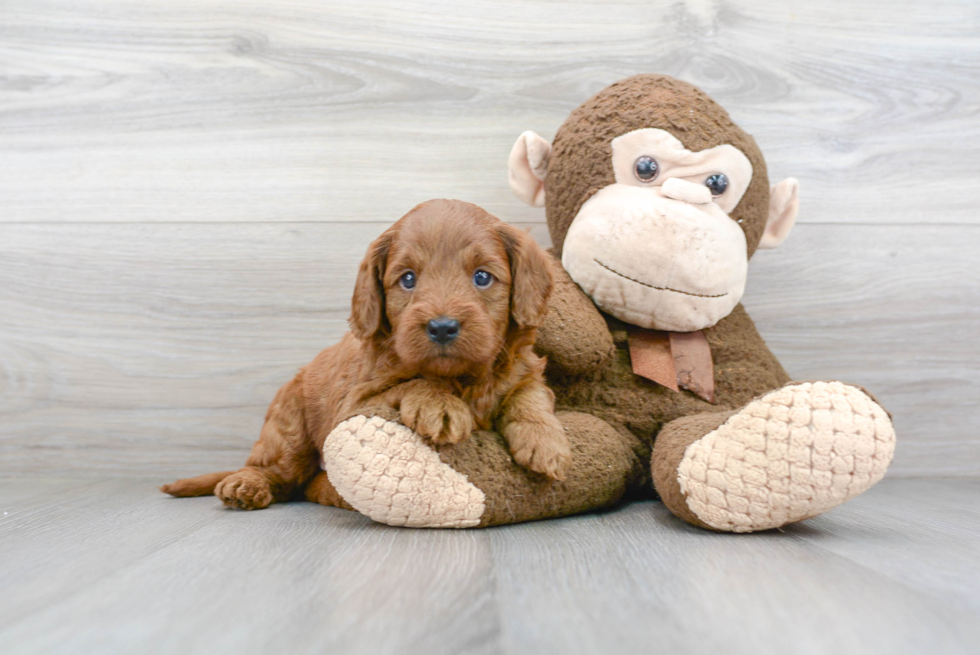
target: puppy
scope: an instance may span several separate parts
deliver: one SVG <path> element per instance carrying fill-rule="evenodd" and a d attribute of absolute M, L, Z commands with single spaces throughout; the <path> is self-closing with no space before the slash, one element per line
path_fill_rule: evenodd
<path fill-rule="evenodd" d="M 390 407 L 399 411 L 402 423 L 438 445 L 457 443 L 476 429 L 497 429 L 507 441 L 516 462 L 553 479 L 563 480 L 572 458 L 564 431 L 554 414 L 554 395 L 543 383 L 544 360 L 532 352 L 537 327 L 544 319 L 552 286 L 551 260 L 528 235 L 506 224 L 474 205 L 460 201 L 434 200 L 417 206 L 374 241 L 360 266 L 352 302 L 351 329 L 338 344 L 323 351 L 278 392 L 268 410 L 262 432 L 242 470 L 204 475 L 163 486 L 161 490 L 177 497 L 215 494 L 228 506 L 253 510 L 286 500 L 303 488 L 308 500 L 347 507 L 318 467 L 323 441 L 340 421 L 369 408 Z"/>

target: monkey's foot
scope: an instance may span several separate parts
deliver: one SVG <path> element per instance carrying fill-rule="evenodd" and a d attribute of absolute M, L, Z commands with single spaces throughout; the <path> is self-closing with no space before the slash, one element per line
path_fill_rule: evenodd
<path fill-rule="evenodd" d="M 655 482 L 669 508 L 676 514 L 699 525 L 721 531 L 744 532 L 771 529 L 821 514 L 864 492 L 882 478 L 893 457 L 896 437 L 888 413 L 862 389 L 839 382 L 794 383 L 762 396 L 730 415 L 699 415 L 673 422 L 659 434 L 654 455 Z M 658 464 L 657 457 L 672 453 L 683 453 L 675 467 L 676 481 L 663 481 L 663 462 Z M 711 431 L 697 436 L 698 424 L 711 416 L 717 417 Z"/>
<path fill-rule="evenodd" d="M 437 452 L 431 449 L 415 432 L 401 424 L 381 417 L 354 416 L 338 425 L 328 436 L 323 447 L 324 470 L 336 490 L 354 509 L 376 521 L 390 525 L 414 527 L 447 528 L 465 528 L 478 526 L 485 509 L 484 493 L 468 481 L 466 476 L 441 461 Z"/>
<path fill-rule="evenodd" d="M 377 521 L 391 525 L 422 527 L 483 527 L 565 516 L 610 506 L 619 502 L 642 472 L 641 443 L 627 438 L 606 422 L 581 412 L 557 412 L 574 456 L 563 480 L 555 480 L 515 463 L 506 439 L 497 432 L 477 431 L 457 444 L 434 446 L 397 421 L 397 413 L 385 408 L 377 408 L 344 421 L 327 437 L 323 449 L 324 468 L 336 492 L 355 509 Z"/>

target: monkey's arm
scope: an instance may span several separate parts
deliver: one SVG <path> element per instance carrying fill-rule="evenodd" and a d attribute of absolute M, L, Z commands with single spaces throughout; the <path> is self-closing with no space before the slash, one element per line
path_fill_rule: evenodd
<path fill-rule="evenodd" d="M 614 343 L 605 320 L 592 301 L 571 278 L 556 258 L 554 262 L 554 285 L 548 308 L 548 313 L 543 324 L 539 329 L 535 351 L 548 357 L 549 366 L 555 366 L 566 373 L 574 375 L 586 372 L 603 363 L 614 351 Z"/>

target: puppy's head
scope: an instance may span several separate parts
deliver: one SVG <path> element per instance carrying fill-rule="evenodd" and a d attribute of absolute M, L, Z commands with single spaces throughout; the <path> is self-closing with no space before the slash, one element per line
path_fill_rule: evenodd
<path fill-rule="evenodd" d="M 527 334 L 543 322 L 552 285 L 551 261 L 530 236 L 500 221 L 475 205 L 459 201 L 433 200 L 417 206 L 374 241 L 360 267 L 353 300 L 351 326 L 356 337 L 393 348 L 403 364 L 423 374 L 453 378 L 486 370 L 516 334 Z"/>

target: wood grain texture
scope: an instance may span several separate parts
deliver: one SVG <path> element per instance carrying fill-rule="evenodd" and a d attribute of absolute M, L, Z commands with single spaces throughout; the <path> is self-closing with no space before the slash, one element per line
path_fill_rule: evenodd
<path fill-rule="evenodd" d="M 601 514 L 475 531 L 406 530 L 379 525 L 356 513 L 304 503 L 287 504 L 252 513 L 221 509 L 214 498 L 172 499 L 154 491 L 151 480 L 70 481 L 36 478 L 0 480 L 0 498 L 18 496 L 0 522 L 0 639 L 5 653 L 296 653 L 434 654 L 479 653 L 815 653 L 866 654 L 973 653 L 980 634 L 974 617 L 980 607 L 978 555 L 980 484 L 976 481 L 887 480 L 846 506 L 781 532 L 726 536 L 699 530 L 670 516 L 660 503 L 644 502 Z"/>
<path fill-rule="evenodd" d="M 893 473 L 900 475 L 980 475 L 980 406 L 980 350 L 975 335 L 980 333 L 980 270 L 973 261 L 980 248 L 980 229 L 976 226 L 799 226 L 779 250 L 759 253 L 752 261 L 745 304 L 767 342 L 794 378 L 803 380 L 838 379 L 867 387 L 894 416 L 898 441 Z"/>
<path fill-rule="evenodd" d="M 571 108 L 613 80 L 639 72 L 666 72 L 699 85 L 720 100 L 763 147 L 773 179 L 796 175 L 803 185 L 802 223 L 781 249 L 755 258 L 746 304 L 777 355 L 796 378 L 839 378 L 868 386 L 894 412 L 900 440 L 894 475 L 980 475 L 978 306 L 976 172 L 979 168 L 980 7 L 963 2 L 758 2 L 749 4 L 724 1 L 496 2 L 178 0 L 163 2 L 9 0 L 0 10 L 0 471 L 177 475 L 238 465 L 258 432 L 265 405 L 281 382 L 343 333 L 355 267 L 369 240 L 414 204 L 431 197 L 464 197 L 548 240 L 541 211 L 522 206 L 506 189 L 506 157 L 517 133 L 533 128 L 549 139 Z"/>
<path fill-rule="evenodd" d="M 838 513 L 877 500 L 896 509 L 897 503 L 888 493 L 907 481 L 888 482 L 826 516 L 777 532 L 756 534 L 745 540 L 741 535 L 708 533 L 674 517 L 659 503 L 644 504 L 579 521 L 550 521 L 543 524 L 526 524 L 490 534 L 495 559 L 516 564 L 498 577 L 498 595 L 517 601 L 502 604 L 502 623 L 525 652 L 823 653 L 832 652 L 878 653 L 973 649 L 976 603 L 943 589 L 937 594 L 908 583 L 908 576 L 884 575 L 883 568 L 912 564 L 919 578 L 933 582 L 933 570 L 955 570 L 972 582 L 977 580 L 976 547 L 962 547 L 953 539 L 942 540 L 957 557 L 947 566 L 934 559 L 916 560 L 899 552 L 888 558 L 886 543 L 899 551 L 908 541 L 928 541 L 928 527 L 905 523 L 895 515 L 870 523 L 851 520 L 844 529 Z M 823 537 L 842 543 L 850 558 L 820 546 Z M 929 497 L 945 483 L 910 481 Z M 962 521 L 951 518 L 948 523 L 973 525 L 974 516 Z M 972 480 L 966 488 L 971 497 L 978 489 Z M 851 558 L 887 561 L 869 565 Z M 953 609 L 950 615 L 939 608 L 947 603 Z M 947 553 L 946 548 L 936 547 L 932 553 Z M 951 588 L 965 589 L 954 581 Z"/>
<path fill-rule="evenodd" d="M 506 189 L 506 157 L 517 134 L 530 128 L 550 138 L 570 110 L 606 84 L 637 72 L 664 72 L 695 83 L 717 98 L 763 147 L 774 179 L 794 175 L 802 180 L 805 201 L 802 220 L 810 222 L 977 223 L 975 171 L 980 168 L 978 105 L 980 101 L 980 6 L 947 0 L 925 4 L 911 0 L 808 3 L 617 0 L 612 2 L 363 0 L 358 2 L 222 0 L 131 3 L 120 0 L 12 0 L 0 8 L 0 221 L 357 221 L 386 219 L 429 197 L 464 197 L 512 221 L 541 221 L 541 212 L 521 206 Z"/>
<path fill-rule="evenodd" d="M 278 388 L 321 349 L 337 341 L 345 330 L 357 262 L 384 225 L 350 224 L 339 230 L 334 224 L 313 224 L 0 226 L 0 367 L 0 452 L 7 472 L 88 470 L 92 475 L 165 472 L 177 475 L 239 467 L 259 431 L 266 406 Z M 980 228 L 973 226 L 871 226 L 801 225 L 783 249 L 760 253 L 753 262 L 746 305 L 778 357 L 796 379 L 840 379 L 869 387 L 894 414 L 899 438 L 894 475 L 980 475 L 980 442 L 975 435 L 980 359 L 974 336 L 980 331 L 980 270 L 956 255 L 956 249 L 980 251 Z M 536 239 L 547 241 L 542 225 L 532 226 Z"/>

